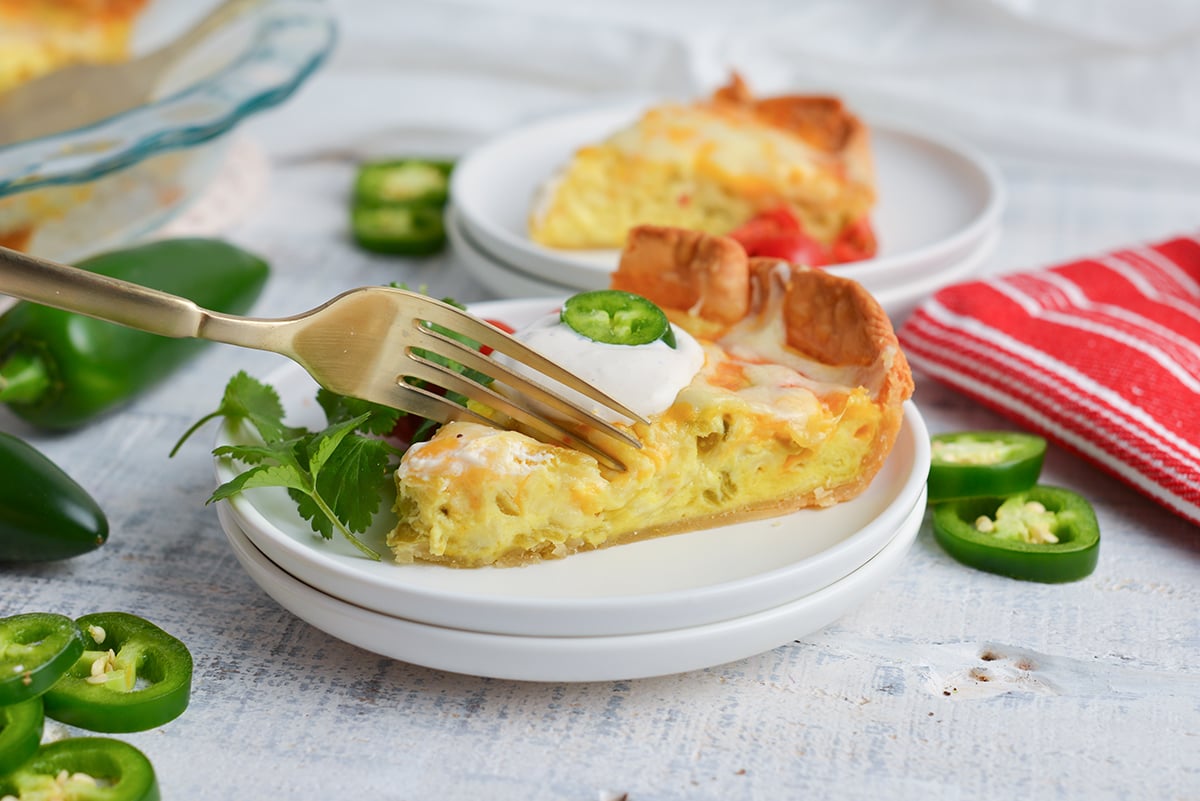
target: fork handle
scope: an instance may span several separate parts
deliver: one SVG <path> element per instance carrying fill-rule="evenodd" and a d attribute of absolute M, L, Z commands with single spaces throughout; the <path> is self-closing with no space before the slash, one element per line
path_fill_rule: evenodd
<path fill-rule="evenodd" d="M 150 333 L 177 338 L 198 336 L 204 319 L 211 314 L 188 299 L 6 248 L 0 246 L 0 292 L 20 299 L 63 310 L 82 314 Z"/>

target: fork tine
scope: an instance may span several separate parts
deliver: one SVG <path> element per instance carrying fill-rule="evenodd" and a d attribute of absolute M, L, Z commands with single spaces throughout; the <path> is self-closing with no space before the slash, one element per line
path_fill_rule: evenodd
<path fill-rule="evenodd" d="M 425 379 L 434 381 L 445 389 L 478 399 L 481 394 L 487 397 L 485 403 L 539 434 L 540 438 L 592 454 L 599 462 L 617 470 L 625 470 L 625 462 L 553 421 L 522 408 L 489 387 L 476 383 L 450 368 L 409 352 L 409 359 L 431 370 Z M 403 377 L 387 393 L 396 397 L 383 402 L 387 405 L 399 405 L 420 415 L 444 422 L 455 420 L 468 420 L 497 428 L 502 427 L 502 421 L 493 420 L 447 398 L 404 382 Z"/>
<path fill-rule="evenodd" d="M 443 423 L 459 420 L 474 422 L 495 427 L 495 422 L 472 410 L 440 395 L 410 384 L 399 382 L 384 389 L 382 396 L 377 395 L 371 400 L 428 419 Z"/>
<path fill-rule="evenodd" d="M 454 351 L 452 355 L 445 352 L 446 348 L 440 348 L 435 351 L 444 357 L 451 358 L 468 367 L 491 377 L 540 402 L 568 420 L 594 428 L 609 436 L 619 439 L 632 447 L 641 448 L 641 443 L 633 436 L 549 389 L 531 381 L 494 360 L 487 358 L 466 344 L 438 332 L 422 326 L 421 330 L 423 334 L 438 341 Z M 437 369 L 442 376 L 447 374 L 446 368 L 419 357 L 410 351 L 410 358 Z M 486 386 L 472 381 L 471 388 L 486 388 Z M 432 380 L 438 380 L 430 375 L 416 376 Z M 461 391 L 470 396 L 471 391 Z"/>
<path fill-rule="evenodd" d="M 422 301 L 421 310 L 416 317 L 427 322 L 434 323 L 466 336 L 531 367 L 567 387 L 637 422 L 648 422 L 644 417 L 535 351 L 500 329 L 458 308 L 422 295 L 415 295 Z M 427 326 L 417 326 L 424 332 L 431 332 Z M 494 372 L 491 368 L 481 372 Z"/>

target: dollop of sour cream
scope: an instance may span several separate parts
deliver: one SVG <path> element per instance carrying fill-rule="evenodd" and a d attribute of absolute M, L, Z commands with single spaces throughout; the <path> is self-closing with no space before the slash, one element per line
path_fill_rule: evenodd
<path fill-rule="evenodd" d="M 662 340 L 636 346 L 602 343 L 588 339 L 561 321 L 557 312 L 537 320 L 514 333 L 514 337 L 644 417 L 661 413 L 671 406 L 679 392 L 689 385 L 704 363 L 703 347 L 685 331 L 672 324 L 676 344 L 675 349 Z M 550 388 L 611 422 L 624 421 L 622 416 L 610 412 L 584 396 L 556 384 Z M 541 375 L 497 352 L 494 357 L 526 377 L 539 379 L 539 383 L 546 384 Z"/>

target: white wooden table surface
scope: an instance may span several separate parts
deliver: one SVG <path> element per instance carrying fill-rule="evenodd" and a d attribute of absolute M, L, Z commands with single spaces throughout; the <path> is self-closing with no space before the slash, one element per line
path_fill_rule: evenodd
<path fill-rule="evenodd" d="M 1200 531 L 1069 454 L 1050 452 L 1044 480 L 1076 489 L 1095 503 L 1103 533 L 1100 567 L 1086 581 L 1060 586 L 1031 585 L 969 570 L 940 552 L 926 524 L 900 571 L 871 600 L 823 631 L 738 663 L 665 678 L 585 684 L 520 683 L 449 674 L 390 660 L 341 642 L 298 620 L 265 595 L 238 566 L 206 498 L 213 486 L 212 461 L 201 439 L 170 460 L 167 451 L 189 424 L 215 406 L 226 379 L 239 368 L 261 376 L 283 362 L 278 356 L 213 347 L 171 381 L 120 412 L 75 433 L 51 436 L 31 430 L 3 411 L 0 429 L 24 436 L 79 480 L 105 508 L 113 528 L 110 541 L 95 553 L 55 564 L 0 567 L 0 615 L 44 609 L 74 616 L 106 608 L 137 611 L 187 642 L 197 660 L 192 704 L 181 718 L 155 731 L 123 736 L 153 759 L 166 799 L 606 799 L 948 798 L 1200 799 Z M 453 150 L 456 139 L 425 129 L 396 127 L 382 108 L 376 129 L 364 112 L 341 150 L 321 106 L 361 65 L 346 55 L 280 112 L 249 131 L 273 162 L 261 201 L 228 236 L 270 258 L 274 274 L 255 313 L 280 316 L 313 306 L 346 287 L 401 281 L 468 302 L 489 297 L 449 254 L 418 263 L 370 257 L 348 244 L 346 196 L 356 157 L 432 137 Z M 996 272 L 1029 268 L 1127 243 L 1154 240 L 1200 226 L 1200 187 L 1193 181 L 1104 174 L 1000 160 L 1010 195 L 1002 242 L 985 269 Z M 915 398 L 932 431 L 1006 426 L 1003 420 L 920 378 Z M 325 122 L 319 144 L 306 149 L 305 125 Z"/>

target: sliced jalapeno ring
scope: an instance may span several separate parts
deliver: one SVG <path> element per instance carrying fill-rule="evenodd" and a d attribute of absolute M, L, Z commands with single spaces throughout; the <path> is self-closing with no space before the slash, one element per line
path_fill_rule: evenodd
<path fill-rule="evenodd" d="M 931 464 L 928 482 L 928 493 L 930 502 L 939 502 L 956 498 L 1002 496 L 1026 490 L 1035 485 L 1041 473 L 1047 446 L 1046 440 L 1036 435 L 1010 431 L 974 431 L 938 434 L 931 438 Z"/>
<path fill-rule="evenodd" d="M 565 302 L 560 313 L 561 321 L 581 335 L 593 341 L 609 344 L 636 346 L 662 340 L 672 348 L 676 347 L 675 337 L 668 318 L 661 308 L 642 296 L 619 290 L 595 290 L 574 295 Z"/>
<path fill-rule="evenodd" d="M 148 621 L 131 614 L 120 612 L 106 612 L 87 615 L 75 621 L 85 636 L 87 648 L 65 675 L 44 696 L 46 716 L 64 723 L 97 732 L 136 732 L 160 726 L 179 716 L 189 704 L 193 662 L 189 651 L 182 642 Z"/>
<path fill-rule="evenodd" d="M 44 714 L 42 699 L 36 697 L 19 703 L 0 707 L 0 775 L 10 772 L 18 767 L 31 757 L 38 749 L 44 728 Z"/>
<path fill-rule="evenodd" d="M 356 201 L 369 204 L 412 203 L 443 204 L 448 200 L 449 188 L 449 178 L 453 168 L 453 162 L 421 159 L 390 159 L 364 163 L 358 169 L 354 191 Z"/>
<path fill-rule="evenodd" d="M 1067 489 L 1038 485 L 1029 490 L 1001 498 L 968 498 L 949 501 L 934 507 L 933 524 L 935 539 L 956 560 L 974 568 L 1018 579 L 1048 583 L 1075 581 L 1093 573 L 1098 561 L 1100 538 L 1099 525 L 1092 506 L 1081 496 Z"/>
<path fill-rule="evenodd" d="M 417 204 L 372 205 L 358 204 L 351 210 L 351 220 L 354 237 L 358 244 L 365 249 L 381 253 L 403 255 L 428 255 L 436 252 L 444 246 L 446 239 L 442 209 L 437 206 Z"/>
<path fill-rule="evenodd" d="M 72 737 L 44 745 L 27 761 L 7 775 L 0 775 L 0 796 L 24 799 L 87 799 L 91 801 L 160 801 L 161 796 L 153 767 L 149 760 L 140 750 L 125 742 L 102 737 Z"/>
<path fill-rule="evenodd" d="M 42 694 L 51 688 L 71 667 L 84 651 L 84 639 L 75 622 L 64 615 L 38 612 L 15 615 L 0 619 L 0 706 L 19 703 Z"/>

